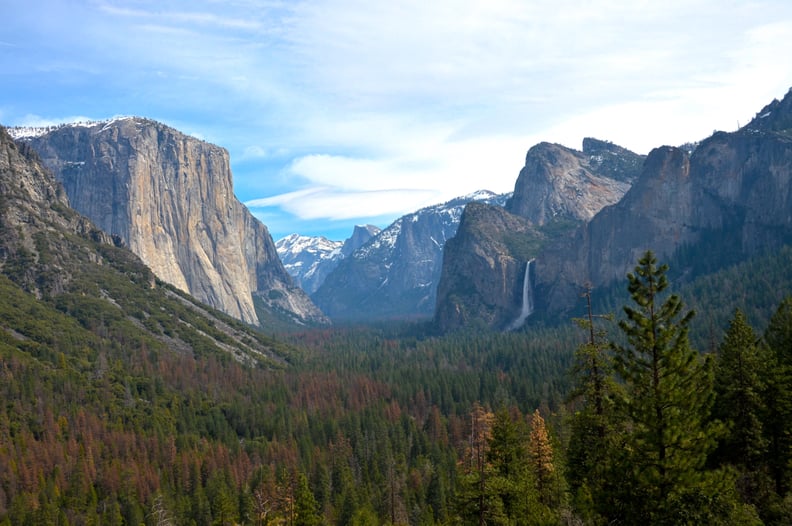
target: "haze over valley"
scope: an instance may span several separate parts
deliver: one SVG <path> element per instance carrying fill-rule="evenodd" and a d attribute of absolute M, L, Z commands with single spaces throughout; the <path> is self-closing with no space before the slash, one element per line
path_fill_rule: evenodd
<path fill-rule="evenodd" d="M 196 1 L 45 0 L 6 7 L 0 36 L 0 259 L 0 525 L 368 526 L 681 524 L 786 525 L 792 523 L 792 57 L 792 4 L 784 1 L 663 3 L 519 2 Z"/>

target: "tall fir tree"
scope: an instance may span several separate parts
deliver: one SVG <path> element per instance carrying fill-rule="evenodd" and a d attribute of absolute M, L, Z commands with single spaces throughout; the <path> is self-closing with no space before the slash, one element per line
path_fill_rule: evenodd
<path fill-rule="evenodd" d="M 772 317 L 764 334 L 764 339 L 770 350 L 773 368 L 768 376 L 767 388 L 764 396 L 767 405 L 763 423 L 768 442 L 768 462 L 778 496 L 782 498 L 792 489 L 792 297 L 788 297 L 780 305 Z"/>
<path fill-rule="evenodd" d="M 537 408 L 530 418 L 530 431 L 528 447 L 528 461 L 530 469 L 535 478 L 537 490 L 542 503 L 549 506 L 557 503 L 555 491 L 558 485 L 554 484 L 556 473 L 553 449 L 544 419 Z"/>
<path fill-rule="evenodd" d="M 489 458 L 492 435 L 492 427 L 495 415 L 476 402 L 470 416 L 470 428 L 469 437 L 460 463 L 461 473 L 459 477 L 455 500 L 457 516 L 462 524 L 466 524 L 483 526 L 487 524 L 507 524 L 507 518 L 503 509 L 503 503 L 491 483 L 495 473 Z"/>
<path fill-rule="evenodd" d="M 705 471 L 705 463 L 723 427 L 709 419 L 713 398 L 711 360 L 701 358 L 689 345 L 688 328 L 693 312 L 683 313 L 683 303 L 677 295 L 662 295 L 668 285 L 666 265 L 658 266 L 653 252 L 647 251 L 639 261 L 634 273 L 628 274 L 628 289 L 635 306 L 624 306 L 625 319 L 618 323 L 626 338 L 626 345 L 614 344 L 614 368 L 625 389 L 617 404 L 622 416 L 623 453 L 620 459 L 621 488 L 620 505 L 614 512 L 617 516 L 611 518 L 629 524 L 715 524 L 726 520 L 735 504 L 727 499 L 733 484 L 725 474 Z"/>
<path fill-rule="evenodd" d="M 762 418 L 767 409 L 763 395 L 767 388 L 769 354 L 761 343 L 743 313 L 738 308 L 719 348 L 715 378 L 716 397 L 712 415 L 726 425 L 728 431 L 721 440 L 713 457 L 717 464 L 734 466 L 738 472 L 738 490 L 743 500 L 755 504 L 766 499 L 768 480 L 766 460 L 767 441 L 763 432 Z"/>
<path fill-rule="evenodd" d="M 295 515 L 294 522 L 294 526 L 317 526 L 322 523 L 322 518 L 319 512 L 319 505 L 314 495 L 309 486 L 307 478 L 304 473 L 298 473 L 294 504 Z"/>
<path fill-rule="evenodd" d="M 570 436 L 566 454 L 567 478 L 574 507 L 587 524 L 600 524 L 604 521 L 595 508 L 594 502 L 599 502 L 607 511 L 613 507 L 608 501 L 608 469 L 612 449 L 614 417 L 614 400 L 618 387 L 613 378 L 612 361 L 609 352 L 610 344 L 603 329 L 596 329 L 591 304 L 591 290 L 587 289 L 584 296 L 587 300 L 587 318 L 574 321 L 588 333 L 588 339 L 576 349 L 573 370 L 574 385 L 570 398 L 572 413 L 570 419 Z M 612 319 L 612 316 L 597 315 L 597 318 Z"/>

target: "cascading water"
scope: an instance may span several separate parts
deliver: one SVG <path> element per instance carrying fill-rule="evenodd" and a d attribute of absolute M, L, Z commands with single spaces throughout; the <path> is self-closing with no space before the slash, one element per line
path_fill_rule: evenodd
<path fill-rule="evenodd" d="M 510 326 L 509 330 L 515 330 L 521 327 L 524 323 L 528 316 L 532 314 L 534 309 L 533 292 L 531 278 L 531 267 L 534 260 L 530 259 L 526 264 L 523 286 L 522 303 L 520 315 Z"/>

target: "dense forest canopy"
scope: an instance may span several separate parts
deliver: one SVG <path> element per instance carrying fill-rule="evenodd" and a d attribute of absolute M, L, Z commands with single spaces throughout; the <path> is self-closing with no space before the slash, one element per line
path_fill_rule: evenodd
<path fill-rule="evenodd" d="M 792 250 L 787 248 L 775 254 L 745 262 L 675 290 L 668 270 L 647 253 L 628 280 L 630 297 L 617 310 L 595 289 L 592 317 L 581 297 L 579 324 L 538 322 L 519 333 L 462 332 L 440 337 L 421 325 L 335 328 L 288 335 L 278 346 L 283 362 L 237 360 L 207 344 L 201 352 L 172 351 L 153 340 L 139 339 L 99 303 L 72 296 L 39 300 L 1 277 L 0 390 L 0 524 L 427 524 L 786 524 L 792 516 L 792 442 L 792 301 L 789 297 Z M 658 417 L 656 407 L 675 407 Z"/>

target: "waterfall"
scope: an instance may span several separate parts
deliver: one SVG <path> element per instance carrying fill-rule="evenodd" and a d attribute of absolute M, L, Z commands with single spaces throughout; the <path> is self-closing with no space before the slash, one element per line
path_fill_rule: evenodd
<path fill-rule="evenodd" d="M 509 328 L 509 330 L 515 330 L 521 327 L 524 323 L 528 316 L 532 315 L 534 308 L 534 304 L 533 291 L 531 279 L 531 268 L 534 258 L 526 262 L 525 273 L 523 281 L 523 289 L 521 311 L 519 317 L 513 322 Z"/>

